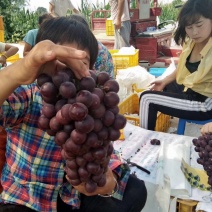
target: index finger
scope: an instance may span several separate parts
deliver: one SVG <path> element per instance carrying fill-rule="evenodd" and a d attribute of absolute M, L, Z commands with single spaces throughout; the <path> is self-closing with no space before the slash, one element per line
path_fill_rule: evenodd
<path fill-rule="evenodd" d="M 84 59 L 86 56 L 86 52 L 79 50 L 76 49 L 71 47 L 54 44 L 53 42 L 47 40 L 39 42 L 32 50 L 31 49 L 30 55 L 33 55 L 33 59 L 32 57 L 28 58 L 33 66 L 41 65 L 45 63 L 56 59 L 60 59 L 63 63 L 68 61 L 70 58 L 75 59 Z"/>

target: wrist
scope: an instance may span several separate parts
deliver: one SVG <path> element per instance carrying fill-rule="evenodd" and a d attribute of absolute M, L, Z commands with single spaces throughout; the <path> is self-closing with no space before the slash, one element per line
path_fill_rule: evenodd
<path fill-rule="evenodd" d="M 4 52 L 2 55 L 1 53 L 1 57 L 5 59 L 6 61 L 8 57 Z"/>
<path fill-rule="evenodd" d="M 113 190 L 108 194 L 103 194 L 105 195 L 101 194 L 98 194 L 98 196 L 105 197 L 112 197 L 117 191 L 119 187 L 118 183 L 115 177 L 114 178 L 115 186 Z"/>

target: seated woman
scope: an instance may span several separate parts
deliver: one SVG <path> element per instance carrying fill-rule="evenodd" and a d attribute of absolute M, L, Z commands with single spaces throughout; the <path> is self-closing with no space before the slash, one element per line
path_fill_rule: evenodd
<path fill-rule="evenodd" d="M 14 46 L 10 44 L 0 42 L 0 66 L 3 67 L 7 66 L 7 58 L 8 58 L 16 54 L 18 51 L 19 50 L 18 47 Z"/>
<path fill-rule="evenodd" d="M 159 111 L 165 114 L 180 118 L 194 120 L 207 120 L 212 118 L 212 40 L 211 36 L 212 36 L 212 0 L 188 0 L 181 9 L 178 19 L 179 24 L 175 32 L 174 39 L 177 44 L 183 44 L 183 49 L 179 59 L 179 63 L 177 69 L 168 76 L 163 79 L 158 79 L 152 83 L 151 91 L 146 91 L 141 94 L 140 101 L 140 118 L 141 116 L 140 124 L 144 129 L 154 130 L 156 125 L 157 113 Z M 168 89 L 173 85 L 176 87 L 175 92 L 171 91 L 162 92 L 165 88 Z"/>

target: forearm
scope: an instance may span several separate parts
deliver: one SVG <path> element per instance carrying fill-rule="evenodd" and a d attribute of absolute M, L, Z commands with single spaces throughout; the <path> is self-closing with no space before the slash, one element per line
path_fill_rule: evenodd
<path fill-rule="evenodd" d="M 53 6 L 50 2 L 49 7 L 49 13 L 53 15 L 55 14 L 54 9 L 54 4 Z"/>
<path fill-rule="evenodd" d="M 0 71 L 0 105 L 2 105 L 6 98 L 19 86 L 15 78 L 16 72 L 17 71 L 16 67 L 18 62 L 15 63 L 9 66 L 4 68 L 4 69 Z"/>
<path fill-rule="evenodd" d="M 117 17 L 120 21 L 124 10 L 124 0 L 118 0 L 118 15 Z"/>
<path fill-rule="evenodd" d="M 18 48 L 16 47 L 12 47 L 8 49 L 4 54 L 6 57 L 7 58 L 8 58 L 14 55 L 18 52 Z"/>
<path fill-rule="evenodd" d="M 174 70 L 176 71 L 174 71 L 169 75 L 164 78 L 164 83 L 167 85 L 174 81 L 175 79 L 176 81 L 176 77 L 177 69 Z"/>

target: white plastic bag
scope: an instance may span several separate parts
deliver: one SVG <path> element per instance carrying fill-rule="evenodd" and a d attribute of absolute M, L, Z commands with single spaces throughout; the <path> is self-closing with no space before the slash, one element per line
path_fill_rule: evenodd
<path fill-rule="evenodd" d="M 117 82 L 118 82 L 120 87 L 119 92 L 118 94 L 121 99 L 125 98 L 133 92 L 132 87 L 134 83 L 138 89 L 147 89 L 151 82 L 155 80 L 155 76 L 151 75 L 144 67 L 138 66 L 133 66 L 135 67 L 130 67 L 126 69 L 122 69 L 118 70 L 116 77 Z"/>

